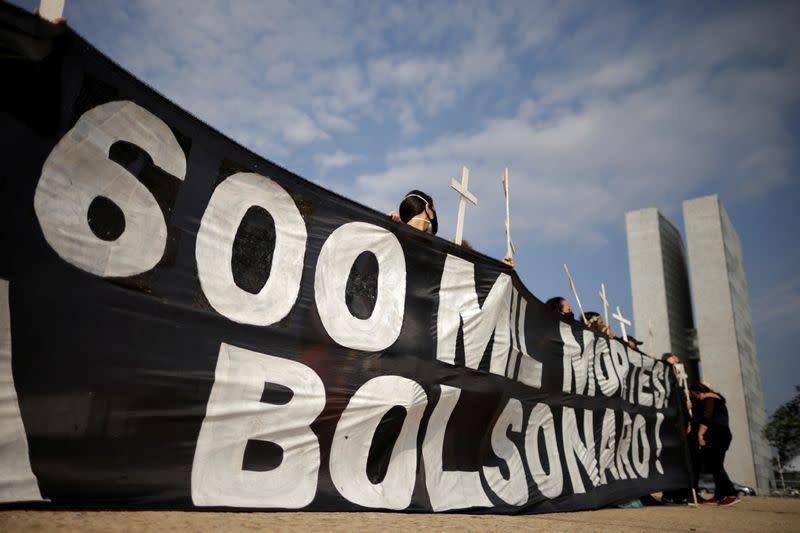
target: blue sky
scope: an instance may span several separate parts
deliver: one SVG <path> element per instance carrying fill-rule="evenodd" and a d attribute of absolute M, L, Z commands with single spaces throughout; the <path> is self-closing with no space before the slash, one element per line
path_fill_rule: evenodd
<path fill-rule="evenodd" d="M 510 167 L 512 227 L 518 274 L 539 298 L 568 293 L 561 264 L 568 263 L 587 307 L 601 307 L 594 294 L 604 281 L 612 303 L 632 315 L 624 220 L 626 210 L 656 206 L 682 228 L 681 200 L 718 192 L 742 240 L 767 412 L 793 396 L 800 372 L 795 337 L 800 317 L 800 240 L 794 227 L 800 191 L 800 5 L 796 2 L 532 2 L 395 2 L 162 1 L 110 2 L 67 0 L 65 13 L 71 26 L 106 54 L 182 107 L 261 155 L 325 187 L 387 213 L 409 189 L 421 188 L 435 197 L 442 236 L 450 238 L 455 232 L 456 197 L 447 184 L 466 164 L 470 169 L 470 187 L 480 200 L 477 208 L 468 206 L 464 237 L 490 256 L 502 257 L 505 248 L 503 199 L 499 178 L 504 166 Z M 28 10 L 39 3 L 17 1 Z"/>

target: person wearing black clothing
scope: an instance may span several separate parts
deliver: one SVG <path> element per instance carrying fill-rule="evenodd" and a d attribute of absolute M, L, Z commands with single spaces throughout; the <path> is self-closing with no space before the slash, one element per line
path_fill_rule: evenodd
<path fill-rule="evenodd" d="M 404 198 L 399 207 L 399 211 L 391 211 L 388 216 L 396 222 L 401 222 L 409 225 L 421 231 L 430 233 L 435 235 L 438 230 L 438 222 L 433 204 L 433 200 L 431 196 L 419 190 L 411 190 Z"/>
<path fill-rule="evenodd" d="M 545 302 L 546 306 L 557 314 L 561 316 L 569 318 L 574 320 L 574 315 L 569 303 L 565 298 L 558 296 L 551 298 Z"/>
<path fill-rule="evenodd" d="M 693 397 L 699 400 L 700 420 L 697 437 L 704 463 L 714 478 L 715 486 L 714 501 L 723 507 L 735 504 L 740 501 L 732 484 L 724 468 L 724 459 L 732 439 L 732 435 L 729 428 L 729 418 L 725 399 L 706 385 L 701 383 L 695 383 L 689 388 Z"/>

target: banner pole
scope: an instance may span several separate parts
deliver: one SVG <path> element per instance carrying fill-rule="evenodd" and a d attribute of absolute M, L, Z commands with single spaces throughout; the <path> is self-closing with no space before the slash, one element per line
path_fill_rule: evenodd
<path fill-rule="evenodd" d="M 583 323 L 586 325 L 588 325 L 580 300 L 575 287 L 574 282 L 566 263 L 565 262 L 564 268 L 568 281 L 570 287 L 576 300 L 577 304 L 579 308 Z"/>
<path fill-rule="evenodd" d="M 507 243 L 506 257 L 513 257 L 513 253 L 515 252 L 513 243 L 510 234 L 510 217 L 509 194 L 509 176 L 508 167 L 505 167 L 504 173 L 501 179 L 505 196 L 505 206 L 506 210 L 505 221 L 506 243 Z"/>

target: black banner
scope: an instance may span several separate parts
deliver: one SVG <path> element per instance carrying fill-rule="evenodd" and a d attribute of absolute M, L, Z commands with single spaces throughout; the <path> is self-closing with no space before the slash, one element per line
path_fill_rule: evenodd
<path fill-rule="evenodd" d="M 2 181 L 0 203 L 0 502 L 49 500 L 55 504 L 176 508 L 542 512 L 596 508 L 688 483 L 677 400 L 665 364 L 552 315 L 508 267 L 481 254 L 392 221 L 384 215 L 325 190 L 249 152 L 171 103 L 110 61 L 74 33 L 2 4 L 0 11 Z"/>

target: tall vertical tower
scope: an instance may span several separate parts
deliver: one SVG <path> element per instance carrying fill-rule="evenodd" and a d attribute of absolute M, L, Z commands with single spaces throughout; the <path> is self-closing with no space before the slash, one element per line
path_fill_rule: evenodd
<path fill-rule="evenodd" d="M 676 353 L 685 364 L 690 377 L 697 378 L 696 352 L 693 343 L 693 326 L 691 300 L 684 247 L 678 228 L 656 208 L 648 208 L 626 213 L 626 228 L 633 308 L 633 314 L 637 338 L 644 342 L 643 350 L 658 357 L 665 352 Z M 648 325 L 652 321 L 653 340 L 651 344 Z"/>
<path fill-rule="evenodd" d="M 762 387 L 753 331 L 746 277 L 739 238 L 717 195 L 713 195 L 684 201 L 683 210 L 693 291 L 698 344 L 701 358 L 703 379 L 727 399 L 733 441 L 726 457 L 726 469 L 734 480 L 744 484 L 755 485 L 763 492 L 768 490 L 772 475 L 769 446 L 762 434 L 766 421 Z"/>

